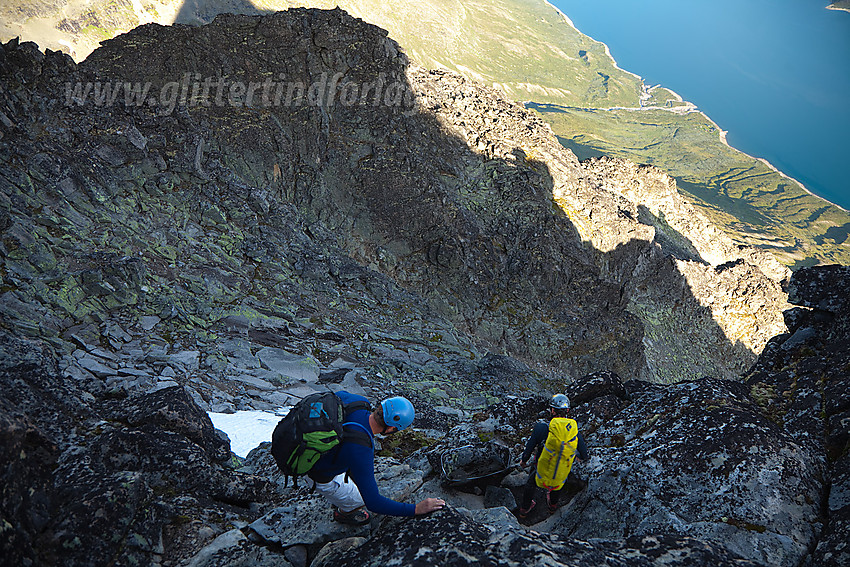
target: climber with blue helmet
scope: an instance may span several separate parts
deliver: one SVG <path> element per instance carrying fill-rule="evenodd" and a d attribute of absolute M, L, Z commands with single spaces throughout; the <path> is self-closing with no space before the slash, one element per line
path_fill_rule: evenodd
<path fill-rule="evenodd" d="M 338 447 L 323 455 L 307 474 L 318 492 L 324 496 L 334 507 L 334 520 L 343 523 L 358 525 L 369 523 L 372 513 L 397 516 L 423 515 L 443 508 L 446 504 L 442 499 L 427 498 L 416 504 L 398 502 L 380 495 L 374 474 L 374 435 L 389 435 L 408 428 L 414 421 L 415 411 L 411 402 L 403 397 L 387 398 L 371 411 L 365 408 L 357 409 L 346 415 L 346 428 L 369 433 L 369 444 L 344 438 Z M 345 406 L 355 402 L 368 402 L 364 397 L 340 390 L 336 394 Z"/>

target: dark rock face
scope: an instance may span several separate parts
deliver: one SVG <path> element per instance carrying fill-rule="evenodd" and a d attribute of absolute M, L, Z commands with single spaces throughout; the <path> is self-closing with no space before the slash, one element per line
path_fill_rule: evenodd
<path fill-rule="evenodd" d="M 807 560 L 807 565 L 843 565 L 850 562 L 850 555 L 845 536 L 850 526 L 850 477 L 847 473 L 850 461 L 850 319 L 847 291 L 850 281 L 850 269 L 845 266 L 825 266 L 798 270 L 791 279 L 789 296 L 796 303 L 810 309 L 794 311 L 788 333 L 776 337 L 748 375 L 746 383 L 766 414 L 789 430 L 826 462 L 827 470 L 824 474 L 825 491 L 822 499 L 824 530 L 813 553 Z"/>
<path fill-rule="evenodd" d="M 673 536 L 634 537 L 619 541 L 596 540 L 592 542 L 584 542 L 555 535 L 516 531 L 495 531 L 487 529 L 457 510 L 451 509 L 417 521 L 395 521 L 364 543 L 352 550 L 329 548 L 312 564 L 317 567 L 329 567 L 333 565 L 400 566 L 414 565 L 429 566 L 447 565 L 458 566 L 472 565 L 493 566 L 547 565 L 558 566 L 608 565 L 625 566 L 643 565 L 754 566 L 758 563 L 741 559 L 720 548 L 711 547 L 695 540 Z M 419 545 L 409 545 L 414 539 Z"/>
<path fill-rule="evenodd" d="M 629 393 L 617 375 L 611 372 L 606 371 L 589 374 L 569 384 L 566 391 L 573 407 L 585 404 L 597 398 L 608 396 L 612 396 L 625 401 L 629 400 Z"/>
<path fill-rule="evenodd" d="M 204 138 L 203 172 L 213 180 L 223 167 L 252 185 L 268 188 L 273 196 L 292 203 L 336 234 L 338 244 L 355 260 L 389 275 L 396 283 L 419 294 L 460 329 L 518 355 L 567 364 L 582 373 L 592 362 L 570 349 L 585 350 L 579 343 L 595 343 L 596 358 L 617 357 L 610 366 L 639 365 L 640 325 L 612 299 L 618 292 L 606 284 L 566 218 L 552 214 L 552 180 L 543 164 L 472 152 L 469 140 L 440 120 L 439 113 L 449 102 L 471 118 L 485 112 L 502 120 L 530 119 L 520 107 L 473 90 L 458 78 L 422 72 L 408 78 L 406 58 L 383 31 L 348 17 L 342 12 L 295 11 L 266 18 L 220 18 L 209 27 L 168 29 L 150 25 L 115 39 L 88 60 L 81 73 L 104 80 L 153 81 L 153 89 L 162 89 L 170 77 L 188 72 L 212 77 L 221 69 L 247 84 L 274 70 L 280 84 L 301 81 L 310 86 L 338 72 L 352 89 L 375 82 L 377 76 L 403 93 L 400 106 L 320 105 L 270 109 L 274 118 L 258 121 L 253 110 L 212 105 L 190 110 L 203 125 L 192 136 Z M 217 53 L 202 61 L 174 50 L 180 44 Z M 301 275 L 320 280 L 328 278 L 324 266 L 304 267 Z M 248 40 L 224 50 L 213 50 L 236 32 Z M 538 120 L 531 135 L 510 143 L 534 143 L 545 131 Z M 583 340 L 564 322 L 565 316 L 582 322 Z M 575 158 L 569 166 L 578 174 Z"/>
<path fill-rule="evenodd" d="M 847 314 L 850 289 L 850 267 L 837 265 L 823 266 L 815 270 L 801 270 L 795 273 L 790 285 L 789 299 L 792 303 L 828 312 L 839 316 Z"/>
<path fill-rule="evenodd" d="M 264 478 L 237 473 L 226 467 L 230 448 L 216 434 L 209 419 L 179 387 L 123 400 L 97 399 L 60 375 L 53 361 L 37 345 L 4 335 L 0 374 L 0 446 L 2 478 L 2 516 L 11 527 L 2 534 L 2 554 L 8 565 L 90 565 L 123 564 L 150 565 L 170 562 L 177 553 L 193 553 L 227 523 L 257 516 L 253 503 L 267 502 L 273 494 Z M 197 533 L 202 524 L 207 532 Z"/>
<path fill-rule="evenodd" d="M 3 353 L 2 361 L 3 391 L 0 409 L 0 438 L 2 445 L 0 456 L 0 470 L 4 471 L 2 483 L 2 517 L 11 527 L 4 529 L 0 551 L 11 564 L 23 564 L 34 559 L 35 547 L 49 547 L 38 540 L 38 534 L 43 532 L 52 519 L 55 505 L 52 498 L 52 473 L 62 452 L 56 443 L 56 433 L 71 421 L 68 417 L 84 411 L 84 402 L 76 407 L 68 389 L 54 390 L 44 368 L 44 355 L 37 345 L 7 341 L 0 343 Z M 39 427 L 38 418 L 52 414 L 54 419 L 46 419 L 45 427 Z M 44 549 L 46 557 L 55 557 L 56 549 Z"/>
<path fill-rule="evenodd" d="M 199 446 L 215 461 L 221 463 L 230 458 L 230 449 L 227 442 L 217 435 L 208 417 L 186 393 L 182 388 L 173 387 L 157 391 L 145 396 L 145 403 L 129 406 L 125 403 L 116 402 L 109 405 L 107 417 L 114 420 L 120 420 L 132 427 L 171 432 L 182 436 Z"/>
<path fill-rule="evenodd" d="M 816 539 L 823 487 L 820 481 L 825 469 L 817 451 L 764 417 L 750 398 L 745 385 L 708 379 L 663 387 L 653 385 L 633 397 L 634 401 L 600 426 L 588 438 L 592 459 L 577 468 L 590 476 L 590 488 L 571 502 L 571 512 L 553 531 L 581 539 L 662 533 L 667 532 L 691 536 L 772 565 L 796 565 Z"/>

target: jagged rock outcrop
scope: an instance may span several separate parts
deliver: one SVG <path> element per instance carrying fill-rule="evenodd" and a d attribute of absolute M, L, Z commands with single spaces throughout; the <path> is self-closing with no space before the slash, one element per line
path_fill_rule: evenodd
<path fill-rule="evenodd" d="M 270 191 L 280 200 L 294 203 L 309 220 L 316 220 L 336 235 L 337 244 L 357 262 L 387 275 L 404 288 L 414 292 L 462 331 L 496 349 L 582 371 L 593 363 L 582 354 L 591 350 L 617 368 L 640 367 L 640 326 L 613 298 L 618 292 L 598 276 L 598 269 L 566 220 L 552 213 L 551 182 L 543 165 L 536 170 L 524 159 L 476 153 L 474 148 L 494 145 L 490 134 L 461 135 L 436 111 L 445 107 L 447 115 L 474 122 L 484 109 L 514 132 L 525 130 L 530 114 L 490 92 L 483 100 L 479 88 L 454 77 L 419 72 L 417 80 L 406 74 L 407 60 L 381 30 L 361 23 L 339 12 L 293 11 L 285 17 L 227 19 L 203 28 L 164 28 L 151 25 L 113 40 L 105 50 L 92 55 L 82 70 L 101 80 L 151 82 L 154 92 L 163 88 L 170 77 L 188 72 L 207 78 L 226 68 L 229 78 L 248 84 L 274 70 L 278 82 L 288 88 L 298 80 L 310 88 L 341 73 L 339 98 L 384 83 L 379 106 L 344 103 L 270 108 L 275 120 L 258 121 L 253 110 L 214 105 L 189 109 L 190 113 L 207 116 L 209 126 L 193 134 L 204 139 L 203 169 L 206 174 L 230 174 Z M 201 63 L 188 54 L 173 56 L 173 44 L 186 42 L 203 51 L 224 43 L 235 28 L 251 39 Z M 538 119 L 530 142 L 549 133 Z M 506 152 L 516 149 L 524 140 L 501 140 Z M 242 61 L 267 61 L 268 68 Z"/>
<path fill-rule="evenodd" d="M 595 416 L 579 407 L 576 418 L 593 432 L 588 441 L 593 458 L 579 469 L 591 477 L 592 487 L 572 501 L 565 517 L 552 531 L 580 539 L 674 533 L 694 537 L 770 565 L 797 565 L 815 541 L 820 530 L 819 519 L 824 463 L 818 451 L 762 415 L 759 408 L 750 398 L 748 388 L 740 383 L 707 379 L 664 387 L 629 382 L 632 401 L 613 416 Z"/>
<path fill-rule="evenodd" d="M 230 469 L 224 444 L 207 417 L 179 387 L 164 388 L 150 394 L 117 398 L 104 390 L 92 396 L 74 378 L 61 375 L 42 345 L 3 336 L 0 405 L 2 420 L 3 519 L 13 528 L 3 531 L 3 555 L 20 564 L 55 563 L 99 566 L 103 557 L 121 563 L 208 566 L 258 565 L 403 564 L 414 556 L 420 564 L 519 564 L 544 560 L 553 565 L 579 565 L 587 561 L 617 564 L 727 565 L 842 565 L 845 545 L 848 436 L 846 380 L 848 327 L 845 308 L 830 298 L 830 289 L 842 289 L 850 278 L 846 268 L 803 271 L 794 290 L 806 303 L 836 310 L 810 312 L 794 320 L 806 331 L 804 342 L 781 336 L 760 360 L 747 385 L 709 379 L 667 386 L 631 381 L 623 385 L 612 372 L 589 375 L 567 388 L 591 449 L 592 459 L 575 467 L 590 484 L 549 519 L 528 533 L 497 501 L 485 510 L 487 499 L 442 487 L 426 459 L 413 455 L 408 466 L 385 461 L 379 481 L 385 492 L 414 501 L 426 495 L 443 495 L 452 506 L 445 512 L 419 520 L 385 520 L 356 536 L 334 525 L 326 504 L 303 488 L 281 488 L 266 452 L 257 450 L 242 469 Z M 434 450 L 455 446 L 486 431 L 501 437 L 517 428 L 526 434 L 545 397 L 499 405 L 449 432 Z M 826 404 L 823 415 L 804 410 L 815 394 Z M 515 473 L 503 483 L 518 490 L 526 473 Z M 805 384 L 816 375 L 823 388 L 814 394 Z M 827 502 L 829 516 L 819 517 L 822 502 Z M 793 380 L 798 389 L 783 390 Z"/>
<path fill-rule="evenodd" d="M 629 311 L 653 323 L 645 326 L 644 344 L 653 374 L 672 380 L 671 368 L 684 367 L 693 369 L 685 374 L 695 378 L 707 375 L 730 378 L 748 369 L 770 338 L 785 331 L 785 324 L 779 314 L 788 307 L 783 288 L 791 272 L 766 251 L 740 246 L 715 226 L 698 210 L 680 197 L 674 180 L 658 168 L 605 157 L 582 162 L 592 184 L 624 197 L 631 206 L 618 205 L 617 211 L 608 210 L 608 215 L 632 215 L 645 227 L 654 246 L 641 248 L 628 245 L 629 237 L 615 230 L 594 232 L 589 236 L 597 249 L 614 251 L 607 264 L 611 276 L 628 290 Z M 684 338 L 688 349 L 677 348 Z M 715 335 L 714 340 L 705 340 L 706 333 Z"/>
<path fill-rule="evenodd" d="M 568 487 L 568 502 L 552 517 L 541 516 L 527 533 L 491 490 L 468 490 L 439 482 L 439 456 L 446 450 L 475 442 L 485 430 L 501 438 L 515 426 L 527 434 L 537 410 L 546 407 L 545 398 L 515 400 L 515 409 L 523 407 L 524 419 L 509 419 L 494 427 L 485 423 L 514 415 L 509 403 L 488 409 L 489 419 L 460 425 L 425 452 L 434 469 L 410 500 L 436 494 L 448 500 L 450 509 L 431 518 L 412 520 L 387 519 L 370 531 L 350 531 L 350 537 L 323 547 L 336 533 L 324 504 L 295 495 L 293 504 L 278 508 L 253 524 L 260 539 L 287 548 L 298 547 L 318 565 L 345 564 L 412 564 L 430 565 L 451 564 L 531 564 L 574 565 L 605 561 L 619 564 L 629 557 L 641 564 L 717 564 L 798 565 L 817 544 L 824 528 L 820 505 L 830 487 L 823 482 L 828 470 L 820 448 L 771 420 L 744 384 L 708 379 L 664 387 L 643 382 L 622 382 L 611 372 L 588 375 L 566 389 L 574 401 L 574 412 L 590 445 L 591 460 L 574 466 L 589 485 L 584 489 Z M 412 475 L 401 470 L 390 478 L 383 475 L 382 486 L 395 495 Z M 500 481 L 518 496 L 528 472 L 516 472 Z M 242 549 L 235 544 L 229 549 L 218 547 L 219 557 L 238 557 Z M 408 461 L 427 472 L 428 461 L 414 454 Z"/>
<path fill-rule="evenodd" d="M 786 312 L 789 333 L 777 336 L 769 343 L 759 361 L 749 373 L 745 383 L 768 415 L 800 439 L 802 443 L 827 463 L 828 470 L 824 476 L 825 491 L 822 500 L 824 529 L 811 556 L 807 560 L 807 565 L 842 565 L 850 561 L 850 550 L 846 542 L 846 534 L 850 526 L 850 420 L 850 326 L 847 289 L 850 284 L 850 267 L 834 265 L 800 270 L 791 277 L 789 298 L 792 302 L 801 306 Z"/>
<path fill-rule="evenodd" d="M 722 549 L 714 548 L 692 539 L 672 536 L 650 537 L 635 536 L 622 541 L 603 541 L 583 542 L 554 535 L 515 531 L 499 531 L 486 528 L 464 513 L 451 509 L 446 512 L 417 522 L 394 522 L 379 534 L 353 549 L 328 549 L 312 564 L 316 567 L 355 564 L 370 566 L 441 565 L 521 566 L 526 565 L 578 566 L 600 564 L 619 566 L 667 565 L 692 566 L 755 566 L 759 563 L 744 560 Z M 412 540 L 418 541 L 416 546 L 409 545 Z"/>
<path fill-rule="evenodd" d="M 776 338 L 761 357 L 746 384 L 707 379 L 663 387 L 631 380 L 623 385 L 615 374 L 606 372 L 589 375 L 566 387 L 591 448 L 592 460 L 575 466 L 590 484 L 557 514 L 535 528 L 551 533 L 528 540 L 513 524 L 498 523 L 480 511 L 464 512 L 445 521 L 456 525 L 444 533 L 438 528 L 420 531 L 415 523 L 391 523 L 365 542 L 327 549 L 316 559 L 320 566 L 347 560 L 370 563 L 376 557 L 401 564 L 416 554 L 426 566 L 447 562 L 508 564 L 529 562 L 544 556 L 554 565 L 572 565 L 571 554 L 559 555 L 560 545 L 589 542 L 596 560 L 618 561 L 611 549 L 631 543 L 634 557 L 643 557 L 642 543 L 665 541 L 663 554 L 676 555 L 672 541 L 691 536 L 714 553 L 728 553 L 766 565 L 843 565 L 846 545 L 841 537 L 847 522 L 845 461 L 848 453 L 846 367 L 848 330 L 842 290 L 850 279 L 850 271 L 843 267 L 802 269 L 791 280 L 792 299 L 815 310 L 789 312 L 789 326 L 796 331 Z M 689 564 L 723 563 L 723 557 L 688 555 Z M 503 415 L 527 431 L 529 423 L 515 418 L 515 413 L 501 406 L 493 415 Z M 469 499 L 450 492 L 444 495 L 453 505 L 468 506 Z M 537 410 L 523 402 L 525 416 L 534 416 Z M 682 545 L 685 554 L 694 553 L 693 541 Z M 497 541 L 505 555 L 493 555 Z M 505 484 L 517 487 L 522 483 L 506 479 Z M 442 446 L 461 444 L 461 437 Z M 404 544 L 415 537 L 417 544 Z"/>
<path fill-rule="evenodd" d="M 229 466 L 231 456 L 227 441 L 219 436 L 206 414 L 177 386 L 145 395 L 120 399 L 91 395 L 72 378 L 62 377 L 44 345 L 3 335 L 0 341 L 0 465 L 3 486 L 0 507 L 4 527 L 0 539 L 0 552 L 7 565 L 144 565 L 171 564 L 180 554 L 192 554 L 232 523 L 246 523 L 259 515 L 261 506 L 274 502 L 275 494 L 267 478 L 237 473 Z"/>

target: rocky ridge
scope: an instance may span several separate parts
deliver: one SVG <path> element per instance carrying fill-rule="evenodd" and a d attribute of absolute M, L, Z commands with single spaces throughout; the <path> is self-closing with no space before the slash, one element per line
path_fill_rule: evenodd
<path fill-rule="evenodd" d="M 3 398 L 4 488 L 4 551 L 21 562 L 89 564 L 105 557 L 117 564 L 251 565 L 320 562 L 319 549 L 344 536 L 313 497 L 281 487 L 262 450 L 243 463 L 233 459 L 203 412 L 278 408 L 309 391 L 344 388 L 378 399 L 388 392 L 409 395 L 420 409 L 417 445 L 447 436 L 442 446 L 494 436 L 512 445 L 526 432 L 541 400 L 514 398 L 514 394 L 561 390 L 567 380 L 591 375 L 570 387 L 584 425 L 593 433 L 594 459 L 586 465 L 593 487 L 541 527 L 553 533 L 541 550 L 509 514 L 510 495 L 491 491 L 489 509 L 478 497 L 444 491 L 426 454 L 381 462 L 384 491 L 401 499 L 443 492 L 460 511 L 446 520 L 477 545 L 454 553 L 514 562 L 542 554 L 569 565 L 564 549 L 617 559 L 641 554 L 648 564 L 683 553 L 707 564 L 799 561 L 814 546 L 827 561 L 840 545 L 842 502 L 828 486 L 841 486 L 832 464 L 844 456 L 841 420 L 829 422 L 829 451 L 818 449 L 824 424 L 810 409 L 827 398 L 822 375 L 812 372 L 810 389 L 798 388 L 791 369 L 770 366 L 749 388 L 718 381 L 748 367 L 759 344 L 791 341 L 781 353 L 841 354 L 840 335 L 809 345 L 844 307 L 825 302 L 810 321 L 807 311 L 788 320 L 797 337 L 776 339 L 787 273 L 750 251 L 711 237 L 710 227 L 682 207 L 663 173 L 622 162 L 578 163 L 538 118 L 491 90 L 451 74 L 415 69 L 383 31 L 335 11 L 296 10 L 267 17 L 222 17 L 202 28 L 147 26 L 109 42 L 82 66 L 29 44 L 3 45 L 2 144 L 0 222 L 2 253 Z M 343 85 L 403 84 L 399 104 L 349 105 L 175 104 L 156 97 L 144 103 L 82 104 L 65 97 L 67 84 L 150 81 L 156 94 L 187 74 L 260 84 L 272 68 L 278 81 L 300 80 L 305 86 L 343 72 Z M 389 559 L 388 541 L 423 541 L 422 524 L 389 521 L 386 540 L 373 539 L 351 557 L 371 550 Z M 677 484 L 675 466 L 639 461 L 658 436 L 658 454 L 692 459 L 694 475 Z M 799 413 L 814 445 L 800 448 L 781 420 Z M 665 479 L 634 492 L 622 483 L 628 469 Z M 727 495 L 703 508 L 691 483 Z M 617 376 L 667 381 L 693 376 L 701 380 L 666 388 Z M 771 506 L 757 507 L 763 496 L 754 477 L 781 495 Z M 309 505 L 309 523 L 285 510 L 292 498 Z M 726 419 L 754 432 L 752 440 L 712 423 Z M 798 493 L 764 472 L 773 469 L 798 480 Z M 587 509 L 599 521 L 581 533 L 575 522 Z M 432 529 L 429 549 L 447 549 L 444 532 Z M 249 539 L 265 529 L 277 534 L 263 548 Z M 723 440 L 709 449 L 678 448 L 701 445 L 706 433 Z M 503 529 L 512 529 L 508 548 L 492 544 Z M 816 280 L 802 297 L 826 296 Z M 828 496 L 831 511 L 824 517 L 819 503 Z M 841 416 L 842 401 L 823 415 Z M 344 554 L 342 543 L 321 553 Z"/>
<path fill-rule="evenodd" d="M 138 325 L 138 314 L 163 320 L 157 333 L 186 334 L 187 351 L 209 360 L 217 352 L 215 336 L 235 317 L 274 331 L 299 319 L 323 320 L 345 338 L 366 321 L 380 320 L 385 299 L 413 312 L 398 338 L 427 347 L 441 337 L 476 361 L 487 351 L 502 352 L 575 376 L 602 368 L 663 382 L 711 374 L 731 378 L 750 365 L 766 340 L 782 329 L 783 283 L 788 273 L 766 257 L 729 245 L 708 250 L 695 235 L 678 233 L 678 227 L 606 187 L 619 186 L 635 176 L 615 166 L 593 178 L 534 115 L 495 92 L 454 75 L 408 68 L 407 60 L 385 33 L 338 12 L 293 11 L 265 17 L 222 17 L 201 28 L 148 25 L 108 42 L 79 67 L 55 52 L 45 57 L 9 44 L 6 66 L 19 79 L 6 90 L 6 268 L 2 301 L 10 327 L 61 342 L 63 351 L 98 342 L 97 332 L 87 339 L 82 327 L 106 323 L 124 307 L 133 306 L 117 327 Z M 260 84 L 273 73 L 278 85 L 316 85 L 341 72 L 338 89 L 395 84 L 400 105 L 259 104 Z M 168 105 L 163 93 L 176 93 L 185 77 L 199 78 L 195 86 L 220 72 L 227 84 L 258 85 L 253 107 L 228 98 L 227 103 Z M 148 103 L 99 104 L 73 89 L 126 83 L 150 86 Z M 642 192 L 664 187 L 664 200 L 684 206 L 667 179 Z M 709 234 L 706 221 L 693 221 L 694 234 Z M 204 62 L 195 59 L 198 50 L 211 54 Z M 233 34 L 246 39 L 240 44 L 227 43 Z M 676 339 L 684 329 L 693 343 Z"/>
<path fill-rule="evenodd" d="M 179 0 L 13 0 L 0 6 L 0 41 L 19 37 L 37 42 L 41 47 L 68 52 L 81 62 L 103 41 L 145 23 L 200 25 L 210 23 L 218 13 L 260 14 L 296 7 L 339 8 L 389 31 L 412 58 L 427 68 L 449 69 L 481 83 L 497 86 L 515 100 L 521 100 L 542 114 L 566 146 L 584 155 L 620 156 L 638 163 L 654 163 L 681 181 L 688 199 L 738 242 L 768 250 L 788 266 L 847 262 L 847 240 L 850 218 L 846 212 L 810 194 L 763 163 L 727 146 L 715 124 L 667 89 L 644 86 L 640 78 L 617 67 L 606 46 L 578 32 L 559 11 L 545 1 L 495 0 L 472 5 L 431 0 L 409 0 L 389 6 L 377 0 Z"/>

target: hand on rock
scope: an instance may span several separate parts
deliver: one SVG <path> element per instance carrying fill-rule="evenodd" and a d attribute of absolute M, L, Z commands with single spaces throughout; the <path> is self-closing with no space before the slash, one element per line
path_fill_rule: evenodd
<path fill-rule="evenodd" d="M 416 505 L 415 512 L 416 515 L 421 515 L 430 513 L 434 511 L 440 510 L 445 507 L 445 501 L 437 498 L 427 498 Z"/>

